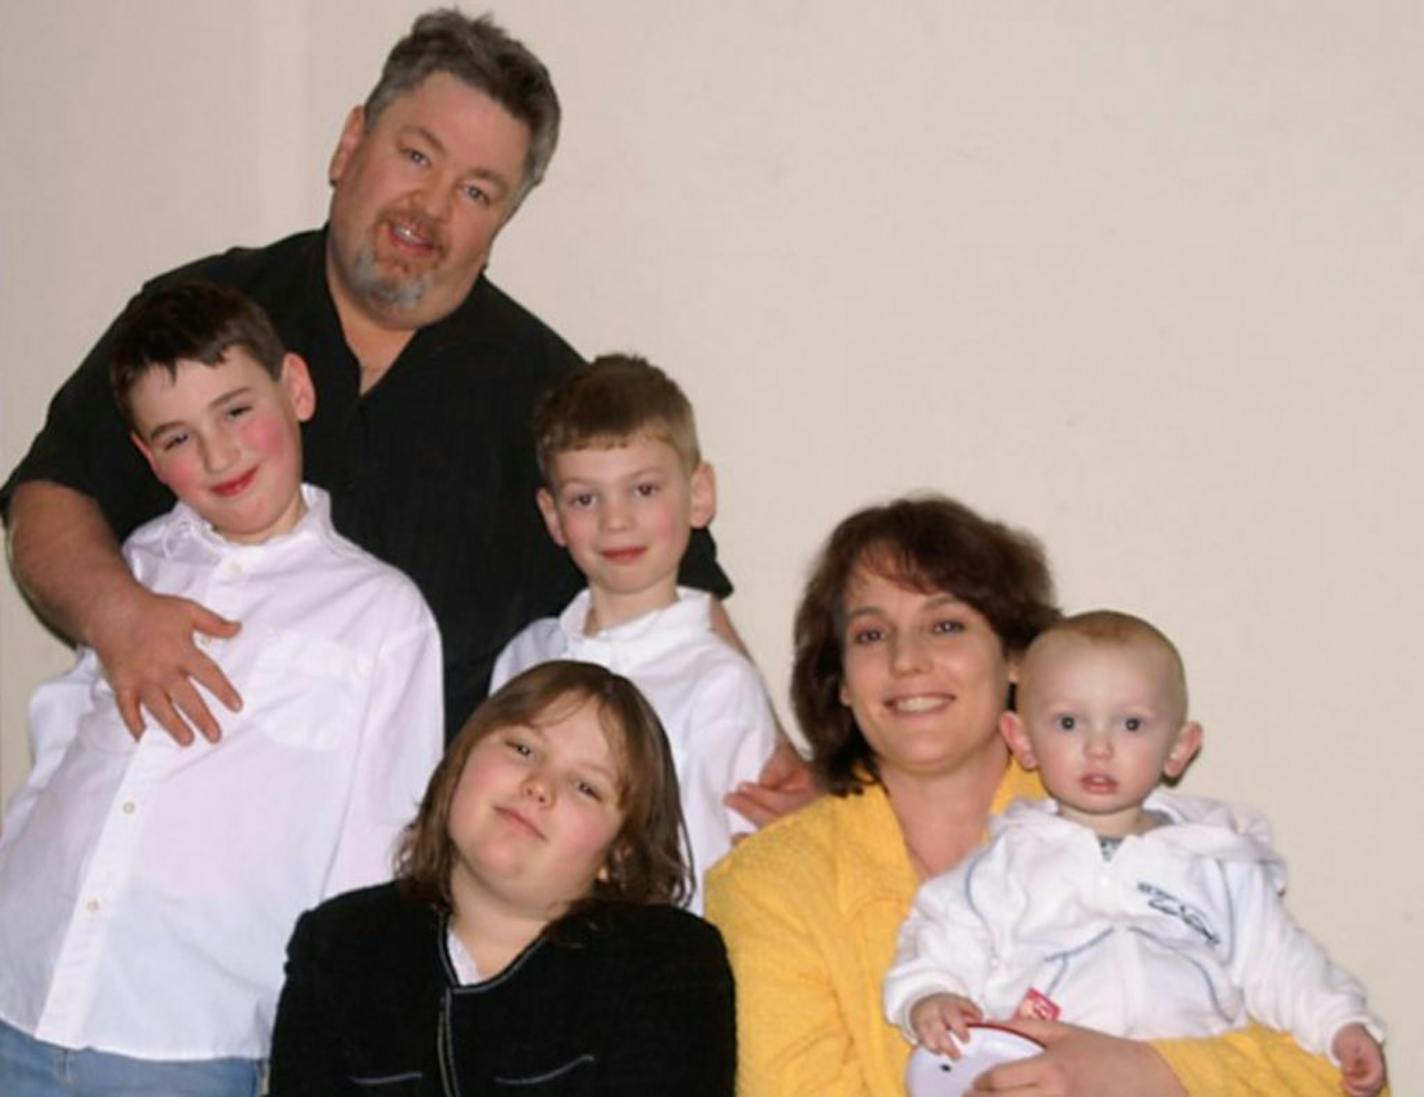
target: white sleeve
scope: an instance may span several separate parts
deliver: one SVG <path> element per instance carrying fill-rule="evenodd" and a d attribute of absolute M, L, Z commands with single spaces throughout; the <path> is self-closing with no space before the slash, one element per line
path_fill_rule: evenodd
<path fill-rule="evenodd" d="M 418 621 L 385 637 L 377 653 L 367 705 L 362 717 L 358 750 L 341 833 L 323 897 L 392 878 L 393 860 L 400 833 L 414 818 L 430 776 L 442 753 L 444 743 L 442 658 L 438 628 L 422 602 Z"/>
<path fill-rule="evenodd" d="M 993 962 L 993 938 L 987 918 L 1011 924 L 1016 920 L 1020 889 L 1013 887 L 1005 871 L 1008 867 L 1002 840 L 997 840 L 950 871 L 925 883 L 918 891 L 910 913 L 900 930 L 896 958 L 884 982 L 884 1006 L 887 1019 L 900 1028 L 910 1042 L 918 1040 L 910 1023 L 911 1009 L 924 997 L 939 993 L 956 993 L 980 1004 Z"/>
<path fill-rule="evenodd" d="M 679 775 L 681 798 L 700 893 L 700 882 L 712 865 L 730 850 L 732 833 L 755 830 L 751 824 L 725 806 L 723 799 L 738 783 L 755 780 L 777 744 L 775 719 L 758 675 L 750 664 L 738 660 L 708 675 L 700 684 L 684 716 L 686 722 L 682 766 Z"/>
<path fill-rule="evenodd" d="M 1334 964 L 1322 947 L 1294 922 L 1267 870 L 1259 863 L 1237 863 L 1226 866 L 1237 918 L 1236 948 L 1231 961 L 1232 972 L 1243 991 L 1248 1012 L 1266 1026 L 1291 1033 L 1306 1051 L 1327 1056 L 1338 1066 L 1329 1046 L 1338 1029 L 1351 1022 L 1361 1023 L 1378 1041 L 1384 1041 L 1384 1024 L 1367 1009 L 1364 990 L 1357 980 Z"/>
<path fill-rule="evenodd" d="M 18 834 L 41 792 L 46 788 L 78 733 L 82 718 L 102 704 L 117 711 L 117 700 L 104 675 L 103 668 L 94 649 L 80 645 L 72 668 L 64 674 L 41 683 L 31 696 L 27 709 L 27 724 L 31 763 L 29 772 L 6 808 L 5 821 L 7 834 Z M 134 539 L 130 536 L 121 547 L 122 558 L 136 580 L 148 589 L 153 590 L 153 578 L 144 572 L 143 561 L 133 546 Z"/>
<path fill-rule="evenodd" d="M 500 652 L 495 661 L 493 666 L 489 688 L 490 695 L 495 692 L 514 676 L 517 670 L 513 668 L 514 656 L 513 650 L 514 640 L 510 640 Z"/>
<path fill-rule="evenodd" d="M 709 724 L 720 728 L 715 734 L 708 736 L 710 752 L 699 768 L 710 777 L 710 789 L 715 795 L 715 807 L 725 818 L 729 833 L 744 833 L 756 830 L 754 824 L 723 804 L 722 798 L 740 783 L 757 780 L 763 767 L 776 748 L 778 735 L 776 719 L 760 676 L 752 664 L 744 660 L 736 664 L 737 673 L 727 675 L 726 686 L 719 685 L 702 699 Z"/>
<path fill-rule="evenodd" d="M 513 637 L 500 652 L 493 666 L 489 692 L 493 693 L 514 677 L 532 667 L 563 656 L 560 650 L 562 646 L 558 622 L 556 618 L 544 618 L 531 623 Z"/>

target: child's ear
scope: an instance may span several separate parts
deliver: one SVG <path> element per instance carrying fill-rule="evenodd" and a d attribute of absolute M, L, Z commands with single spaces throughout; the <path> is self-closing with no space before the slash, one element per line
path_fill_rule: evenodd
<path fill-rule="evenodd" d="M 1021 719 L 1015 711 L 1004 711 L 1000 718 L 1000 731 L 1014 756 L 1025 770 L 1035 770 L 1038 764 L 1031 742 Z"/>
<path fill-rule="evenodd" d="M 365 134 L 364 115 L 364 108 L 359 105 L 352 108 L 346 120 L 329 164 L 328 173 L 329 183 L 334 186 L 341 178 L 352 155 L 361 142 Z"/>
<path fill-rule="evenodd" d="M 159 473 L 151 448 L 144 442 L 136 431 L 130 431 L 129 438 L 145 459 L 154 475 L 162 481 L 162 477 Z"/>
<path fill-rule="evenodd" d="M 1200 724 L 1194 721 L 1188 721 L 1178 732 L 1174 743 L 1164 764 L 1163 771 L 1166 778 L 1175 779 L 1181 775 L 1201 747 L 1203 736 L 1203 730 Z"/>
<path fill-rule="evenodd" d="M 704 461 L 693 471 L 690 480 L 690 525 L 695 529 L 705 528 L 714 519 L 716 511 L 716 488 L 715 471 L 711 465 Z"/>
<path fill-rule="evenodd" d="M 291 404 L 298 422 L 306 422 L 311 418 L 316 408 L 316 394 L 306 362 L 298 355 L 290 352 L 285 354 L 281 365 L 280 382 Z"/>
<path fill-rule="evenodd" d="M 536 494 L 536 501 L 549 533 L 554 542 L 561 547 L 567 547 L 567 542 L 562 530 L 561 522 L 554 498 L 547 488 L 540 487 Z"/>
<path fill-rule="evenodd" d="M 610 847 L 604 862 L 597 871 L 595 878 L 599 883 L 608 884 L 614 881 L 618 874 L 616 870 L 620 862 L 626 859 L 630 851 L 630 845 L 627 839 L 619 837 Z"/>

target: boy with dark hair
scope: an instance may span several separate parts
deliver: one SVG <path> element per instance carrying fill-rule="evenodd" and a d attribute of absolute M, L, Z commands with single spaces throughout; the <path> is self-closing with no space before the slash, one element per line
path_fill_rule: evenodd
<path fill-rule="evenodd" d="M 651 701 L 673 746 L 697 887 L 690 905 L 700 911 L 702 874 L 730 848 L 733 830 L 749 829 L 722 801 L 741 781 L 753 781 L 776 745 L 776 723 L 755 667 L 712 631 L 710 596 L 677 585 L 678 567 L 692 531 L 709 523 L 716 508 L 714 471 L 700 456 L 692 410 L 682 391 L 660 370 L 634 355 L 607 355 L 574 372 L 549 393 L 535 414 L 536 457 L 545 483 L 536 496 L 551 538 L 568 552 L 589 583 L 558 617 L 536 621 L 513 639 L 497 659 L 492 682 L 495 688 L 525 668 L 557 658 L 599 663 L 630 678 Z"/>
<path fill-rule="evenodd" d="M 331 894 L 389 878 L 396 836 L 414 811 L 442 744 L 440 645 L 435 622 L 414 584 L 334 532 L 324 491 L 302 484 L 301 422 L 311 416 L 316 398 L 303 360 L 285 351 L 262 311 L 233 289 L 185 282 L 134 301 L 116 331 L 110 380 L 135 444 L 179 505 L 133 532 L 122 552 L 136 579 L 154 592 L 199 601 L 243 624 L 228 639 L 200 639 L 207 657 L 240 689 L 244 703 L 219 741 L 182 746 L 153 726 L 131 735 L 93 650 L 81 648 L 75 668 L 38 689 L 29 712 L 34 769 L 6 812 L 0 855 L 0 1093 L 69 1093 L 74 1078 L 83 1092 L 257 1094 L 282 972 L 284 945 L 298 914 Z"/>

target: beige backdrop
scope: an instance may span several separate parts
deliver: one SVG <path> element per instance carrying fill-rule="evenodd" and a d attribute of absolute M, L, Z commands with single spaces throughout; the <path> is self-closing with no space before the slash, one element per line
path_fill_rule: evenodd
<path fill-rule="evenodd" d="M 1044 536 L 1068 607 L 1119 606 L 1147 613 L 1181 641 L 1209 744 L 1186 787 L 1259 804 L 1275 818 L 1298 916 L 1364 979 L 1399 1037 L 1390 1050 L 1398 1093 L 1424 1091 L 1424 1053 L 1412 1036 L 1420 985 L 1420 785 L 1424 724 L 1412 685 L 1420 657 L 1421 347 L 1424 343 L 1424 9 L 1415 3 L 1201 2 L 1191 4 L 741 0 L 711 2 L 506 0 L 495 8 L 550 63 L 566 105 L 565 137 L 552 172 L 496 248 L 492 274 L 586 352 L 635 347 L 676 372 L 691 392 L 723 492 L 716 534 L 739 591 L 730 606 L 780 701 L 784 699 L 790 613 L 807 560 L 832 523 L 855 506 L 913 488 L 941 489 Z M 345 111 L 366 93 L 384 52 L 421 4 L 386 0 L 125 0 L 9 0 L 0 7 L 0 349 L 4 354 L 0 465 L 11 467 L 39 422 L 48 396 L 142 277 L 230 243 L 261 243 L 323 218 L 325 161 Z M 3 589 L 1 782 L 10 791 L 25 771 L 24 699 L 70 656 L 35 624 L 7 580 Z"/>

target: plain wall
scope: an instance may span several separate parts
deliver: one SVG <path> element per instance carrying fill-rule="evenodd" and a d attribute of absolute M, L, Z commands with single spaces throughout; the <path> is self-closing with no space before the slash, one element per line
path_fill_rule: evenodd
<path fill-rule="evenodd" d="M 1408 1036 L 1420 965 L 1419 787 L 1424 717 L 1412 700 L 1424 588 L 1420 586 L 1424 313 L 1424 10 L 1414 3 L 1200 2 L 1194 4 L 739 0 L 712 3 L 506 1 L 494 8 L 550 64 L 566 108 L 564 137 L 550 175 L 498 243 L 490 274 L 588 354 L 631 347 L 671 369 L 690 391 L 722 491 L 716 538 L 739 591 L 729 605 L 784 713 L 791 611 L 809 558 L 835 521 L 857 506 L 911 489 L 939 489 L 1042 536 L 1069 609 L 1111 605 L 1147 614 L 1181 643 L 1208 744 L 1184 788 L 1265 808 L 1291 866 L 1293 911 L 1363 981 L 1400 1038 L 1389 1048 L 1398 1093 L 1424 1091 L 1424 1053 Z M 326 161 L 346 111 L 366 94 L 385 51 L 423 4 L 383 1 L 10 0 L 0 7 L 0 466 L 12 467 L 41 421 L 47 399 L 142 278 L 233 243 L 261 243 L 323 219 Z M 23 710 L 32 687 L 71 658 L 30 616 L 8 578 L 0 595 L 0 784 L 11 791 L 27 768 Z"/>

